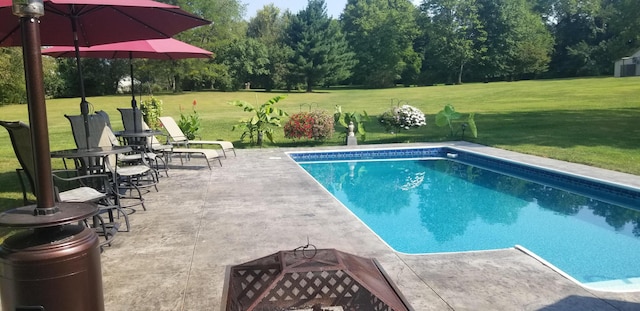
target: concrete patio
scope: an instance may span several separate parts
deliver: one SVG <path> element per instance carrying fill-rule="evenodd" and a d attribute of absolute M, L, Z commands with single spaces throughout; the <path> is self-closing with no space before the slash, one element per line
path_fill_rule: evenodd
<path fill-rule="evenodd" d="M 101 254 L 105 305 L 107 311 L 146 310 L 223 310 L 223 293 L 226 268 L 282 250 L 290 250 L 309 242 L 320 248 L 334 248 L 360 256 L 377 258 L 415 310 L 640 310 L 640 293 L 609 293 L 586 290 L 516 248 L 483 252 L 423 255 L 405 255 L 393 251 L 283 153 L 293 149 L 251 149 L 237 151 L 237 158 L 232 156 L 210 171 L 202 160 L 196 159 L 182 167 L 177 166 L 170 171 L 170 178 L 161 178 L 160 191 L 147 194 L 147 212 L 140 208 L 131 216 L 132 232 L 120 232 L 112 245 Z M 548 166 L 640 187 L 640 177 L 465 143 L 456 143 L 457 146 L 534 164 Z M 358 148 L 389 147 L 393 145 L 365 145 Z"/>

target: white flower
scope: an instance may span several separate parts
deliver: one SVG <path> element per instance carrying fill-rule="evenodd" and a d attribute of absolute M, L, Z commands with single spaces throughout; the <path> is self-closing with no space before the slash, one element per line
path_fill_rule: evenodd
<path fill-rule="evenodd" d="M 388 131 L 392 128 L 403 129 L 408 130 L 413 127 L 418 127 L 426 125 L 426 119 L 424 113 L 418 109 L 412 106 L 408 105 L 404 105 L 399 107 L 393 107 L 383 113 L 379 119 L 382 124 L 384 124 Z"/>

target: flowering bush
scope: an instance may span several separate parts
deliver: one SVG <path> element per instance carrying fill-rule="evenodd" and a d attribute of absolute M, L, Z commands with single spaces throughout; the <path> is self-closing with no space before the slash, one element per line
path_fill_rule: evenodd
<path fill-rule="evenodd" d="M 183 109 L 181 105 L 180 107 L 181 113 L 180 118 L 178 121 L 178 126 L 189 140 L 195 139 L 200 128 L 200 118 L 195 108 L 198 102 L 194 99 L 192 105 L 192 113 L 188 115 L 185 115 L 182 113 Z"/>
<path fill-rule="evenodd" d="M 319 140 L 324 140 L 332 137 L 334 130 L 334 122 L 333 117 L 324 111 L 316 111 L 312 112 L 302 112 L 291 115 L 284 127 L 285 138 L 298 139 L 303 138 Z"/>
<path fill-rule="evenodd" d="M 407 130 L 413 127 L 418 127 L 426 125 L 426 119 L 424 113 L 417 108 L 409 105 L 405 105 L 398 107 L 393 107 L 383 113 L 379 118 L 379 122 L 385 127 L 387 131 L 391 131 L 392 129 L 396 129 L 396 131 L 403 129 Z"/>
<path fill-rule="evenodd" d="M 312 137 L 316 140 L 321 140 L 330 139 L 334 133 L 334 117 L 325 111 L 318 110 L 310 113 L 314 121 L 313 126 L 312 133 Z"/>
<path fill-rule="evenodd" d="M 302 112 L 291 115 L 284 127 L 285 138 L 298 139 L 304 137 L 308 138 L 312 138 L 312 131 L 314 120 L 310 113 L 306 112 Z"/>

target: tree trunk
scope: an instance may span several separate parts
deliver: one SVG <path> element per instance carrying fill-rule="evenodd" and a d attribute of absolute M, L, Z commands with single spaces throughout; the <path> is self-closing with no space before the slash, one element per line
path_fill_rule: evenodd
<path fill-rule="evenodd" d="M 307 78 L 306 81 L 307 79 L 306 88 L 306 92 L 310 93 L 311 91 L 312 93 L 312 87 L 313 81 L 311 79 Z"/>
<path fill-rule="evenodd" d="M 262 131 L 258 131 L 257 136 L 257 145 L 261 147 L 263 142 L 263 133 Z"/>
<path fill-rule="evenodd" d="M 457 84 L 460 85 L 462 84 L 462 77 L 464 65 L 464 62 L 461 62 L 458 74 Z"/>

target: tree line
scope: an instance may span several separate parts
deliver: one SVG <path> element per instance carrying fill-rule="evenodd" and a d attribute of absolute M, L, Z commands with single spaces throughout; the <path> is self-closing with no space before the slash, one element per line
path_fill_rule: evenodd
<path fill-rule="evenodd" d="M 298 90 L 311 91 L 315 88 L 345 85 L 369 88 L 380 88 L 404 85 L 458 84 L 468 82 L 510 81 L 524 79 L 557 78 L 606 75 L 612 75 L 614 61 L 640 49 L 640 1 L 634 0 L 423 0 L 417 7 L 409 0 L 348 0 L 338 19 L 328 17 L 325 0 L 309 0 L 307 6 L 299 12 L 282 11 L 273 5 L 266 5 L 248 20 L 243 19 L 244 5 L 237 0 L 163 0 L 209 20 L 212 24 L 178 34 L 178 39 L 213 52 L 215 56 L 207 60 L 182 60 L 176 61 L 134 60 L 135 79 L 142 82 L 138 89 L 145 92 L 213 89 L 231 91 L 247 87 L 271 90 Z M 128 75 L 128 60 L 82 59 L 87 94 L 91 96 L 116 93 L 119 79 Z M 9 103 L 23 101 L 25 97 L 20 48 L 0 48 L 0 102 Z M 78 80 L 74 59 L 45 59 L 45 87 L 48 97 L 78 96 Z"/>

